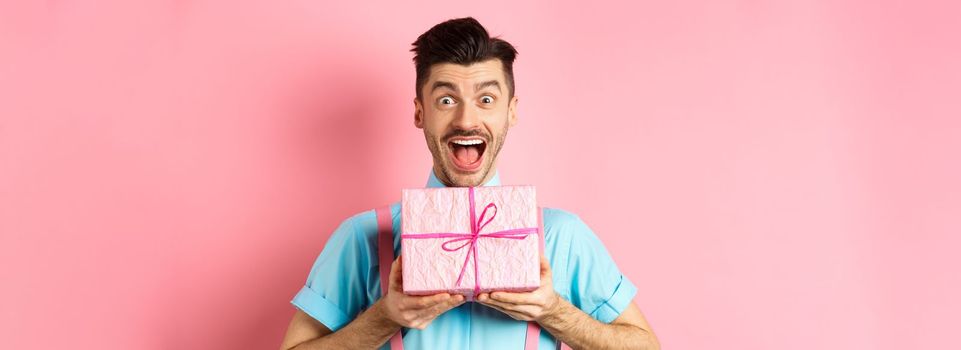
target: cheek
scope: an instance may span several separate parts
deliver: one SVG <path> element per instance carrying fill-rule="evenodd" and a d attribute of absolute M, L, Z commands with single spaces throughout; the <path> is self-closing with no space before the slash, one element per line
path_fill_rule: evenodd
<path fill-rule="evenodd" d="M 438 136 L 443 136 L 445 132 L 452 128 L 452 123 L 454 118 L 448 113 L 444 111 L 435 111 L 425 122 L 425 128 L 428 128 Z"/>
<path fill-rule="evenodd" d="M 499 113 L 495 116 L 492 116 L 492 122 L 488 124 L 492 133 L 496 135 L 500 135 L 505 134 L 510 125 L 510 121 L 508 113 Z"/>
<path fill-rule="evenodd" d="M 442 140 L 445 131 L 444 127 L 437 124 L 426 123 L 423 129 L 427 135 L 430 140 L 431 141 L 439 145 L 443 144 Z"/>

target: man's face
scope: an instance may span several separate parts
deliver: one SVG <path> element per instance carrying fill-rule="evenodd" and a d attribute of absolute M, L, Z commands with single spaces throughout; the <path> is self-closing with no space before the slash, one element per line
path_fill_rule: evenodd
<path fill-rule="evenodd" d="M 422 99 L 415 98 L 415 126 L 424 130 L 426 142 L 433 157 L 434 171 L 439 180 L 449 186 L 463 187 L 480 185 L 488 181 L 495 173 L 497 156 L 504 143 L 509 128 L 516 123 L 516 108 L 517 98 L 509 95 L 502 64 L 497 58 L 467 66 L 448 63 L 436 64 L 431 67 L 428 79 L 421 89 Z"/>

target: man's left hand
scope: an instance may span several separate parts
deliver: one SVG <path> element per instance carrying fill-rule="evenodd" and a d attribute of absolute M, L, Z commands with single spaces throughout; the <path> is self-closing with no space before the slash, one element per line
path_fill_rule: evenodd
<path fill-rule="evenodd" d="M 476 301 L 498 310 L 517 320 L 524 321 L 538 321 L 551 314 L 558 308 L 561 298 L 553 289 L 551 268 L 546 258 L 542 256 L 540 262 L 540 284 L 537 290 L 529 292 L 514 293 L 501 291 L 489 293 L 482 293 L 477 296 Z"/>

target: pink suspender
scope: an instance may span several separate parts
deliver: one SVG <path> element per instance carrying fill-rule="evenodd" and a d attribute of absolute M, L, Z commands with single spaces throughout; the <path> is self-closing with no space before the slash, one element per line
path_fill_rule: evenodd
<path fill-rule="evenodd" d="M 389 285 L 389 275 L 394 258 L 393 245 L 392 218 L 389 206 L 376 209 L 376 213 L 379 233 L 378 250 L 382 292 L 382 296 L 387 296 Z M 391 337 L 389 341 L 391 350 L 403 350 L 402 333 L 399 331 Z"/>
<path fill-rule="evenodd" d="M 386 295 L 389 287 L 389 275 L 394 258 L 393 249 L 393 239 L 392 218 L 389 206 L 385 206 L 375 210 L 378 226 L 378 250 L 382 295 Z M 540 334 L 540 326 L 535 322 L 528 322 L 525 344 L 524 350 L 536 350 L 538 346 L 538 342 Z M 389 342 L 391 350 L 403 350 L 402 333 L 398 332 L 392 336 Z M 538 222 L 540 229 L 538 236 L 540 240 L 540 252 L 543 257 L 544 243 L 544 235 L 542 214 L 542 210 L 538 209 Z"/>
<path fill-rule="evenodd" d="M 539 324 L 535 322 L 529 321 L 527 325 L 527 330 L 524 350 L 537 350 L 539 342 L 540 330 Z M 538 223 L 539 231 L 537 236 L 540 242 L 538 244 L 540 256 L 544 256 L 544 233 L 545 235 L 542 214 L 542 208 L 538 207 Z"/>

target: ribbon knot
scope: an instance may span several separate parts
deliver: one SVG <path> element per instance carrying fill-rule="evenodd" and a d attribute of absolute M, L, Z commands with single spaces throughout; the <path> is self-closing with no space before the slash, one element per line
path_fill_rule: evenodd
<path fill-rule="evenodd" d="M 479 273 L 476 242 L 479 238 L 500 238 L 520 240 L 538 232 L 538 228 L 534 227 L 503 230 L 490 233 L 481 233 L 484 227 L 488 225 L 497 215 L 497 206 L 492 202 L 485 206 L 479 217 L 476 216 L 476 208 L 474 196 L 474 187 L 469 187 L 469 209 L 471 233 L 444 233 L 422 234 L 402 234 L 401 238 L 416 239 L 441 238 L 451 238 L 441 245 L 442 249 L 449 252 L 454 252 L 466 247 L 468 250 L 454 286 L 460 286 L 469 261 L 473 257 L 475 278 L 474 295 L 478 294 L 480 289 L 479 282 Z M 491 216 L 486 218 L 489 209 L 493 209 Z M 464 242 L 454 247 L 448 246 L 460 242 Z"/>

